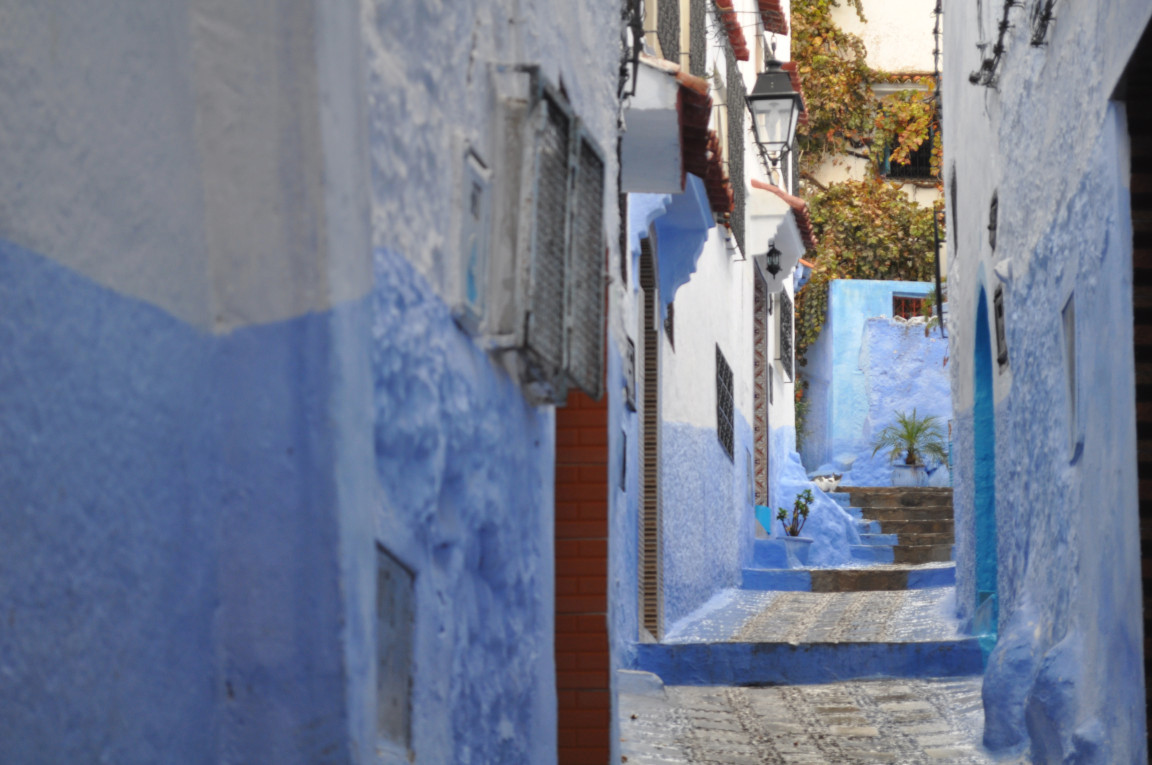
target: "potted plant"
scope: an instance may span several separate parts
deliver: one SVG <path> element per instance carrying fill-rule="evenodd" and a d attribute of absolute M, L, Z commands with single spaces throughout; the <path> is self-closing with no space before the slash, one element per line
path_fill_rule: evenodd
<path fill-rule="evenodd" d="M 922 486 L 927 475 L 923 457 L 929 457 L 941 463 L 947 462 L 947 446 L 944 434 L 935 416 L 918 416 L 915 407 L 910 415 L 903 411 L 896 412 L 896 422 L 883 429 L 874 440 L 873 456 L 884 450 L 893 464 L 892 485 L 897 486 Z M 895 464 L 899 457 L 903 457 L 903 464 Z"/>
<path fill-rule="evenodd" d="M 790 567 L 802 567 L 807 565 L 809 548 L 812 543 L 811 538 L 804 538 L 799 536 L 809 516 L 809 505 L 814 499 L 811 489 L 805 489 L 796 496 L 790 521 L 788 515 L 788 511 L 784 508 L 778 508 L 777 518 L 781 523 L 785 532 L 782 539 L 784 543 Z"/>

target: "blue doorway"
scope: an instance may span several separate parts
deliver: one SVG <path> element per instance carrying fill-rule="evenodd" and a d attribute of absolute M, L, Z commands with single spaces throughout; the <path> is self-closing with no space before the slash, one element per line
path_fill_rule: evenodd
<path fill-rule="evenodd" d="M 974 488 L 976 575 L 976 607 L 973 625 L 986 657 L 995 643 L 998 629 L 996 503 L 995 492 L 995 422 L 994 417 L 993 364 L 988 305 L 985 291 L 981 288 L 977 310 L 975 345 L 973 426 L 974 448 Z"/>

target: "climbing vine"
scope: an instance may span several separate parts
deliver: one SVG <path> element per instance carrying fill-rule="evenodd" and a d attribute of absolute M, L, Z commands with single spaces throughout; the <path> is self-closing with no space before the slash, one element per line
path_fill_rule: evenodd
<path fill-rule="evenodd" d="M 926 209 L 911 201 L 898 183 L 888 182 L 878 175 L 883 162 L 904 163 L 927 141 L 932 139 L 931 174 L 938 180 L 942 162 L 934 79 L 930 76 L 899 76 L 868 68 L 863 40 L 842 30 L 831 17 L 840 0 L 810 0 L 792 5 L 792 52 L 803 83 L 808 122 L 798 132 L 799 170 L 818 244 L 813 253 L 819 267 L 796 297 L 796 357 L 801 368 L 806 364 L 806 351 L 819 335 L 825 321 L 829 281 L 842 278 L 926 280 L 934 277 L 935 240 L 933 234 L 933 215 L 940 216 L 942 203 Z M 847 155 L 867 160 L 872 171 L 864 180 L 852 180 L 824 185 L 817 181 L 814 172 L 828 160 L 835 162 Z M 802 434 L 807 407 L 807 382 L 801 378 L 797 391 L 797 431 Z M 879 82 L 908 86 L 881 97 L 871 87 Z M 862 0 L 845 0 L 863 22 Z"/>

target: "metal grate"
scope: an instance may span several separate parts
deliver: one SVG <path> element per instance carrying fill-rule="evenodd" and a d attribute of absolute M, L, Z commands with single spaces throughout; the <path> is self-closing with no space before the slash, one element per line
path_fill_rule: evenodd
<path fill-rule="evenodd" d="M 744 164 L 746 97 L 746 91 L 742 77 L 737 66 L 735 56 L 730 54 L 727 58 L 727 91 L 726 98 L 728 130 L 728 172 L 734 196 L 730 224 L 741 253 L 746 255 L 745 238 L 745 197 Z"/>
<path fill-rule="evenodd" d="M 786 380 L 791 381 L 793 377 L 793 306 L 792 301 L 786 291 L 781 291 L 779 295 L 780 299 L 780 310 L 778 315 L 779 327 L 779 342 L 780 360 Z"/>
<path fill-rule="evenodd" d="M 922 315 L 925 301 L 923 297 L 917 297 L 893 295 L 892 301 L 892 316 L 906 319 L 910 319 Z"/>
<path fill-rule="evenodd" d="M 411 747 L 411 700 L 413 647 L 415 612 L 414 576 L 407 568 L 381 546 L 377 545 L 376 635 L 377 663 L 377 733 L 379 737 L 404 747 Z"/>
<path fill-rule="evenodd" d="M 661 626 L 663 618 L 662 577 L 662 525 L 660 499 L 658 338 L 657 325 L 657 292 L 654 263 L 649 238 L 641 239 L 641 249 L 639 281 L 643 324 L 640 328 L 641 360 L 637 367 L 637 384 L 641 407 L 639 422 L 639 509 L 640 523 L 638 549 L 640 627 L 658 640 L 662 637 Z"/>
<path fill-rule="evenodd" d="M 885 147 L 885 156 L 882 169 L 882 174 L 890 178 L 899 179 L 929 179 L 933 177 L 931 166 L 932 146 L 930 140 L 925 140 L 915 151 L 911 152 L 907 163 L 890 162 L 891 147 Z"/>
<path fill-rule="evenodd" d="M 537 200 L 535 212 L 535 248 L 531 276 L 527 335 L 529 347 L 547 364 L 558 370 L 563 362 L 563 328 L 564 282 L 569 184 L 569 144 L 570 118 L 550 97 L 541 101 L 546 112 L 539 148 L 536 186 Z"/>
<path fill-rule="evenodd" d="M 676 64 L 680 64 L 680 0 L 659 0 L 657 7 L 657 35 L 663 56 L 667 60 Z"/>
<path fill-rule="evenodd" d="M 733 376 L 732 371 L 718 345 L 716 345 L 716 395 L 717 431 L 718 439 L 730 460 L 734 461 L 733 388 Z"/>
<path fill-rule="evenodd" d="M 567 367 L 573 382 L 593 398 L 599 398 L 601 390 L 604 284 L 605 252 L 603 234 L 604 164 L 587 140 L 581 140 L 577 165 L 572 247 L 569 272 L 570 276 L 568 329 L 569 335 Z"/>
<path fill-rule="evenodd" d="M 707 46 L 706 29 L 706 0 L 690 0 L 689 13 L 689 41 L 690 45 L 689 56 L 689 73 L 695 76 L 702 77 L 706 75 Z"/>

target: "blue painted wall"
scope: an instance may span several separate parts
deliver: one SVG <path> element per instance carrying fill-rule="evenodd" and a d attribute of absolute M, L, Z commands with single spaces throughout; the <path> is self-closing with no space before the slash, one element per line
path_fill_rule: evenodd
<path fill-rule="evenodd" d="M 843 485 L 880 486 L 891 484 L 890 462 L 883 455 L 871 456 L 874 435 L 893 421 L 897 410 L 937 416 L 945 433 L 951 413 L 947 341 L 934 329 L 926 337 L 922 326 L 900 324 L 886 317 L 892 317 L 892 295 L 927 296 L 935 287 L 927 282 L 860 280 L 833 280 L 829 286 L 829 304 L 824 330 L 808 352 L 808 363 L 801 374 L 809 381 L 807 422 L 800 452 L 809 472 L 827 468 L 843 473 Z"/>
<path fill-rule="evenodd" d="M 376 288 L 372 297 L 372 364 L 376 473 L 381 488 L 375 528 L 379 541 L 415 571 L 417 592 L 413 697 L 414 747 L 421 762 L 538 762 L 556 759 L 555 674 L 553 652 L 553 542 L 554 410 L 528 406 L 514 381 L 455 326 L 445 305 L 400 254 L 380 249 L 375 254 Z"/>
<path fill-rule="evenodd" d="M 750 561 L 753 532 L 753 507 L 747 500 L 748 489 L 744 461 L 745 451 L 752 448 L 751 428 L 739 412 L 735 411 L 734 463 L 719 443 L 715 428 L 701 428 L 674 422 L 663 422 L 661 465 L 663 532 L 663 575 L 665 624 L 669 627 L 696 609 L 722 588 L 738 586 L 742 568 Z"/>
<path fill-rule="evenodd" d="M 985 744 L 999 752 L 1020 754 L 1035 762 L 1143 762 L 1146 758 L 1143 673 L 1143 643 L 1133 386 L 1130 204 L 1126 181 L 1123 112 L 1112 104 L 1094 129 L 1080 173 L 1051 212 L 1020 209 L 1001 186 L 1001 239 L 997 251 L 1027 254 L 1027 267 L 1013 261 L 1010 269 L 978 264 L 951 278 L 953 387 L 958 399 L 956 442 L 957 604 L 962 616 L 974 619 L 977 594 L 994 574 L 998 593 L 998 639 L 988 659 L 984 682 Z M 1008 367 L 989 362 L 983 338 L 992 319 L 988 297 L 997 284 L 1005 290 Z M 1061 312 L 1072 295 L 1076 306 L 1075 339 L 1077 413 L 1070 404 Z M 983 500 L 995 496 L 995 567 L 981 564 L 980 512 Z M 1038 214 L 1049 220 L 1026 250 L 1019 237 Z M 991 396 L 981 390 L 980 376 L 991 377 Z M 980 487 L 990 476 L 995 482 L 987 493 Z M 994 440 L 987 437 L 989 411 Z"/>
<path fill-rule="evenodd" d="M 990 332 L 988 304 L 985 291 L 980 290 L 976 315 L 974 365 L 973 448 L 972 456 L 973 470 L 976 609 L 986 611 L 975 628 L 978 633 L 994 638 L 996 630 L 997 565 L 996 478 L 995 468 L 996 448 L 992 372 L 994 364 Z"/>
<path fill-rule="evenodd" d="M 328 373 L 341 331 L 366 324 L 365 304 L 348 304 L 334 311 L 212 337 L 149 305 L 117 294 L 32 252 L 0 242 L 0 324 L 5 350 L 0 359 L 0 503 L 0 598 L 9 627 L 0 633 L 0 761 L 181 761 L 198 760 L 309 762 L 348 759 L 352 748 L 344 658 L 336 454 L 341 448 L 341 416 L 329 408 L 336 386 Z"/>

